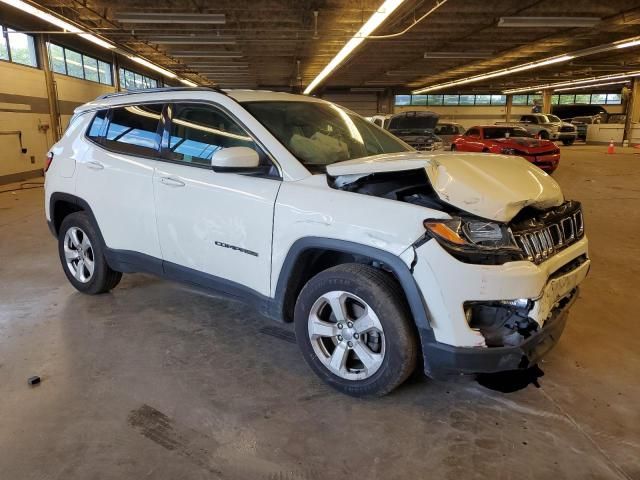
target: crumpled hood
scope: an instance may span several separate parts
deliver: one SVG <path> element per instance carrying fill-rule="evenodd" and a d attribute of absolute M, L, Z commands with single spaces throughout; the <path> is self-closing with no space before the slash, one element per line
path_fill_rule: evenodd
<path fill-rule="evenodd" d="M 559 186 L 554 179 L 524 159 L 516 156 L 498 155 L 490 155 L 483 153 L 430 153 L 404 152 L 393 154 L 387 154 L 335 163 L 327 166 L 327 173 L 332 176 L 349 176 L 355 178 L 372 173 L 400 171 L 424 168 L 433 188 L 440 199 L 460 209 L 484 218 L 507 223 L 524 207 L 531 206 L 540 210 L 561 205 L 564 199 Z"/>

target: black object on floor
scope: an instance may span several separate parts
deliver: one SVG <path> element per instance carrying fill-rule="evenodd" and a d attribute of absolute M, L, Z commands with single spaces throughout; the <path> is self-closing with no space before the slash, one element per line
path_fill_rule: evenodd
<path fill-rule="evenodd" d="M 478 374 L 476 378 L 477 382 L 486 388 L 506 393 L 514 392 L 523 389 L 532 384 L 538 388 L 541 388 L 537 378 L 544 376 L 544 373 L 537 364 L 527 369 L 506 371 L 502 372 L 487 374 Z"/>
<path fill-rule="evenodd" d="M 42 379 L 38 376 L 33 376 L 29 378 L 28 379 L 28 384 L 32 386 L 34 386 L 40 384 L 41 380 Z"/>

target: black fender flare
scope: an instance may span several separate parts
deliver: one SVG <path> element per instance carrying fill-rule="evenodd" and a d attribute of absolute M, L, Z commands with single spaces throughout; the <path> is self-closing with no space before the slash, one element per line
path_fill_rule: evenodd
<path fill-rule="evenodd" d="M 295 266 L 299 258 L 308 249 L 319 249 L 330 250 L 369 257 L 382 263 L 392 271 L 404 291 L 414 321 L 420 332 L 427 331 L 432 332 L 424 299 L 408 266 L 397 255 L 378 248 L 349 241 L 322 237 L 305 237 L 295 241 L 290 248 L 286 256 L 279 274 L 274 297 L 275 302 L 279 309 L 283 308 L 287 288 Z"/>
<path fill-rule="evenodd" d="M 49 202 L 50 222 L 49 226 L 53 234 L 56 239 L 59 233 L 56 228 L 55 207 L 58 202 L 66 202 L 77 206 L 88 215 L 96 228 L 103 246 L 106 246 L 98 223 L 91 207 L 84 199 L 72 194 L 60 192 L 56 192 L 51 195 Z"/>

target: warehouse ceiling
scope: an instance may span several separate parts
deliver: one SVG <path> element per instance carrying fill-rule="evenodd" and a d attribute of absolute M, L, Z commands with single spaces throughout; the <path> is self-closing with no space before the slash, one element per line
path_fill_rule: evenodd
<path fill-rule="evenodd" d="M 270 0 L 166 1 L 144 0 L 38 0 L 38 4 L 75 21 L 152 61 L 193 80 L 206 80 L 224 87 L 243 87 L 298 88 L 309 84 L 313 79 L 381 4 L 383 0 Z M 474 75 L 640 35 L 640 1 L 622 0 L 575 0 L 568 2 L 553 0 L 449 0 L 405 34 L 394 38 L 366 40 L 323 85 L 331 87 L 400 87 L 408 90 Z M 456 90 L 488 92 L 529 85 L 640 69 L 640 50 L 640 46 L 576 59 L 569 62 L 470 84 Z M 511 28 L 498 26 L 500 17 L 591 17 L 601 20 L 588 28 L 544 27 Z M 386 35 L 401 31 L 436 4 L 436 0 L 406 0 L 374 34 Z M 440 58 L 424 58 L 435 54 Z M 458 58 L 463 56 L 484 58 Z"/>

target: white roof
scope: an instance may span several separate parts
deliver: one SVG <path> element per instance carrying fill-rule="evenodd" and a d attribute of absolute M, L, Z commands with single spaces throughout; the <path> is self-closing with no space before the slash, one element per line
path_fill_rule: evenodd
<path fill-rule="evenodd" d="M 264 90 L 224 90 L 223 93 L 212 89 L 200 88 L 189 89 L 185 88 L 169 89 L 150 89 L 146 91 L 138 91 L 130 93 L 116 93 L 98 98 L 76 108 L 75 112 L 80 112 L 95 109 L 140 102 L 155 101 L 185 101 L 195 99 L 209 99 L 214 100 L 225 94 L 239 102 L 256 101 L 292 101 L 325 102 L 323 100 L 312 97 L 281 92 L 276 92 Z"/>

